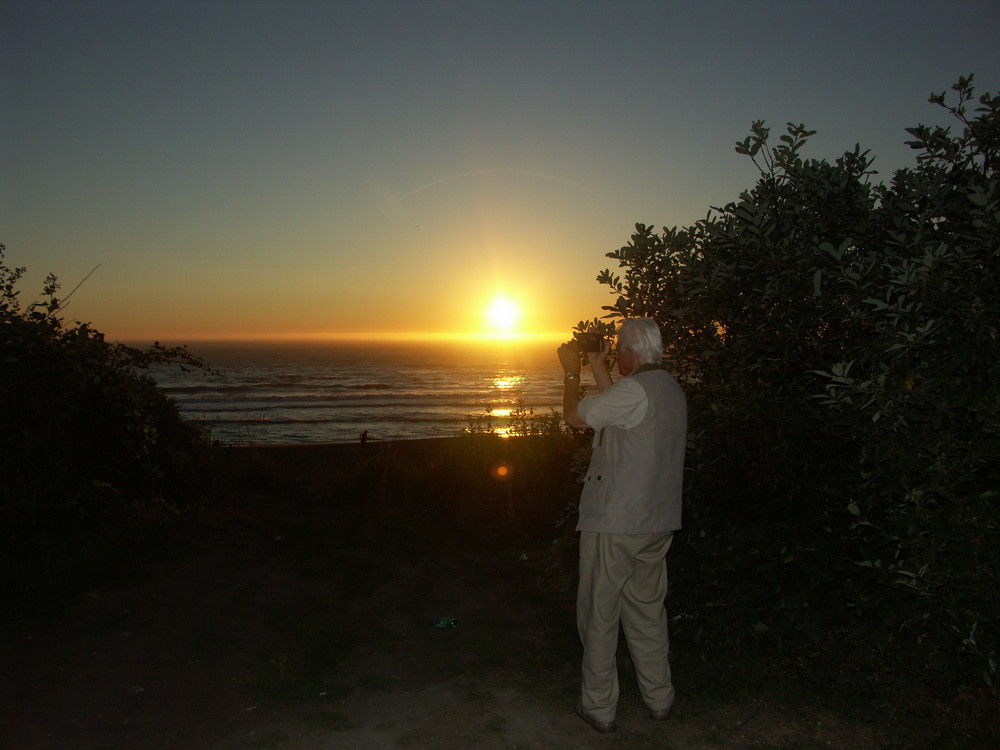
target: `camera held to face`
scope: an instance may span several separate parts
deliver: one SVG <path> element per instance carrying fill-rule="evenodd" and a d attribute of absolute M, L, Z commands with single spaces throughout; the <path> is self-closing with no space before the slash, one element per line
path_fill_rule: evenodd
<path fill-rule="evenodd" d="M 597 331 L 575 332 L 573 336 L 579 347 L 582 352 L 600 352 L 603 350 L 604 340 L 603 336 Z"/>

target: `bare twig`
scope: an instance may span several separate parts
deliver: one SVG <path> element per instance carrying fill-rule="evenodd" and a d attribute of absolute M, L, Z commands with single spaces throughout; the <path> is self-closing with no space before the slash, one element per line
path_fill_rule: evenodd
<path fill-rule="evenodd" d="M 60 307 L 61 310 L 65 310 L 68 301 L 73 295 L 93 274 L 102 264 L 98 263 L 69 293 L 61 302 Z"/>

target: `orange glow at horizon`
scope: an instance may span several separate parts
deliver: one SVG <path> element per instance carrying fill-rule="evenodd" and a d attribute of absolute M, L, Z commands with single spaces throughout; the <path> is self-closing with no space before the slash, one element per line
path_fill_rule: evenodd
<path fill-rule="evenodd" d="M 460 343 L 489 345 L 500 343 L 547 344 L 565 341 L 568 334 L 558 331 L 526 332 L 389 332 L 338 332 L 320 333 L 312 332 L 290 333 L 212 333 L 196 334 L 179 332 L 165 335 L 147 336 L 132 334 L 110 338 L 127 343 L 144 345 L 155 340 L 166 343 L 255 341 L 260 342 L 365 342 Z"/>
<path fill-rule="evenodd" d="M 406 298 L 404 305 L 392 296 L 376 298 L 365 307 L 373 312 L 370 318 L 356 320 L 339 317 L 322 305 L 257 311 L 238 320 L 231 316 L 205 316 L 201 325 L 186 318 L 173 326 L 165 314 L 157 318 L 158 325 L 108 332 L 109 337 L 125 342 L 153 341 L 185 343 L 203 341 L 350 341 L 368 342 L 390 341 L 475 343 L 509 345 L 560 342 L 569 339 L 570 323 L 578 306 L 557 297 L 552 301 L 542 294 L 540 282 L 526 278 L 515 288 L 498 283 L 485 287 L 474 282 L 455 283 L 458 294 L 441 298 L 431 308 L 425 308 Z M 230 306 L 236 308 L 240 301 L 234 299 Z M 359 323 L 352 331 L 346 324 Z M 560 315 L 565 310 L 574 310 L 573 314 Z"/>

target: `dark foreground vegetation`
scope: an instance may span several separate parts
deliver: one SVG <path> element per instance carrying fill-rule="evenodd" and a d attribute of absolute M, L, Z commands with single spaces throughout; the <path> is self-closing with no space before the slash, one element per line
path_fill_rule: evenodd
<path fill-rule="evenodd" d="M 731 616 L 730 627 L 754 629 L 761 641 L 805 657 L 871 664 L 886 674 L 964 675 L 997 690 L 1000 663 L 1000 95 L 975 98 L 971 76 L 930 100 L 952 114 L 957 129 L 921 126 L 909 129 L 917 164 L 873 185 L 873 159 L 858 146 L 832 163 L 802 157 L 811 130 L 791 124 L 776 146 L 762 122 L 736 150 L 754 160 L 762 176 L 752 189 L 694 226 L 657 232 L 639 224 L 629 244 L 609 254 L 624 271 L 605 270 L 598 278 L 618 296 L 608 317 L 652 315 L 664 328 L 668 367 L 679 374 L 689 398 L 692 425 L 685 499 L 689 529 L 698 529 L 698 568 L 709 584 L 702 595 Z"/>
<path fill-rule="evenodd" d="M 85 323 L 67 323 L 59 316 L 64 305 L 55 276 L 48 276 L 41 301 L 22 304 L 17 286 L 25 268 L 9 268 L 4 261 L 5 246 L 0 245 L 0 554 L 4 592 L 19 601 L 43 602 L 80 587 L 89 574 L 112 575 L 124 573 L 111 551 L 131 547 L 137 555 L 150 546 L 149 524 L 159 524 L 190 501 L 206 447 L 197 432 L 181 422 L 175 405 L 158 390 L 147 369 L 155 363 L 174 363 L 180 367 L 204 367 L 182 348 L 168 349 L 156 345 L 144 351 L 106 341 L 103 334 Z"/>
<path fill-rule="evenodd" d="M 942 676 L 932 682 L 898 679 L 872 664 L 782 647 L 748 622 L 740 624 L 722 596 L 710 596 L 720 566 L 740 549 L 705 553 L 700 523 L 679 535 L 671 556 L 672 659 L 680 701 L 674 719 L 662 724 L 645 718 L 626 649 L 621 646 L 622 692 L 616 735 L 596 735 L 574 716 L 581 654 L 574 619 L 576 544 L 568 507 L 579 492 L 571 466 L 577 443 L 569 436 L 549 435 L 502 439 L 488 435 L 361 445 L 219 448 L 213 457 L 214 493 L 198 512 L 175 517 L 176 540 L 146 562 L 124 549 L 118 562 L 135 573 L 112 583 L 91 579 L 87 589 L 44 615 L 0 618 L 0 707 L 7 745 L 18 750 L 66 750 L 87 747 L 236 750 L 338 748 L 627 748 L 705 750 L 895 750 L 983 748 L 996 746 L 995 697 L 985 688 Z M 748 586 L 757 571 L 734 572 L 729 579 Z M 437 629 L 437 617 L 456 618 L 456 628 Z"/>
<path fill-rule="evenodd" d="M 1000 620 L 1000 98 L 984 95 L 975 105 L 971 77 L 933 100 L 954 115 L 959 129 L 912 128 L 917 164 L 873 185 L 872 159 L 859 148 L 832 163 L 802 158 L 810 131 L 793 125 L 774 147 L 762 122 L 738 148 L 762 170 L 758 185 L 693 227 L 656 231 L 640 224 L 628 245 L 609 254 L 623 270 L 599 275 L 617 297 L 608 316 L 650 315 L 664 328 L 668 364 L 686 386 L 692 415 L 684 527 L 671 553 L 671 614 L 678 676 L 694 713 L 768 698 L 806 712 L 834 711 L 868 729 L 876 747 L 995 747 L 1000 739 L 997 704 Z M 22 270 L 6 268 L 0 256 L 0 587 L 13 631 L 40 616 L 67 617 L 84 592 L 140 583 L 162 565 L 219 542 L 250 556 L 256 572 L 306 559 L 281 585 L 318 575 L 334 599 L 356 605 L 323 617 L 319 633 L 306 633 L 292 621 L 329 606 L 322 598 L 286 611 L 252 666 L 235 669 L 239 684 L 264 702 L 313 699 L 358 657 L 358 640 L 347 638 L 343 655 L 323 654 L 321 644 L 350 630 L 372 583 L 415 564 L 427 581 L 444 572 L 496 597 L 489 606 L 519 614 L 504 625 L 531 633 L 530 645 L 492 628 L 448 674 L 497 668 L 509 658 L 525 691 L 533 663 L 569 689 L 549 699 L 571 699 L 575 656 L 571 617 L 576 471 L 586 452 L 586 435 L 562 431 L 552 418 L 520 413 L 511 442 L 478 433 L 427 444 L 418 461 L 398 460 L 389 444 L 335 459 L 302 449 L 239 450 L 206 444 L 144 373 L 153 362 L 199 367 L 183 350 L 138 350 L 112 344 L 87 324 L 64 322 L 54 278 L 38 303 L 21 305 L 16 286 Z M 385 660 L 400 646 L 401 631 L 367 622 Z M 825 743 L 813 736 L 731 746 L 804 748 Z M 673 740 L 643 734 L 639 746 L 670 747 Z M 296 542 L 272 559 L 265 539 Z M 522 554 L 534 567 L 522 577 L 516 564 Z M 367 616 L 395 612 L 390 600 Z M 208 556 L 202 576 L 225 558 Z M 585 323 L 608 330 L 612 320 Z"/>

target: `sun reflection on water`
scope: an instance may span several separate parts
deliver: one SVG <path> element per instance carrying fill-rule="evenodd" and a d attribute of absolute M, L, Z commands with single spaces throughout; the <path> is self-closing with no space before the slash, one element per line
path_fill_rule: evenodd
<path fill-rule="evenodd" d="M 509 423 L 512 417 L 518 416 L 520 406 L 515 406 L 515 401 L 520 404 L 519 397 L 526 387 L 526 377 L 522 374 L 506 370 L 500 370 L 485 378 L 486 384 L 495 391 L 494 398 L 497 403 L 485 405 L 485 425 L 488 432 L 500 438 L 510 438 L 515 434 L 515 430 Z"/>
<path fill-rule="evenodd" d="M 490 419 L 497 418 L 504 420 L 508 419 L 513 414 L 513 408 L 505 407 L 490 406 L 485 410 Z M 512 432 L 510 426 L 494 425 L 491 423 L 491 433 L 502 438 L 508 438 L 512 436 Z"/>
<path fill-rule="evenodd" d="M 512 390 L 524 383 L 524 377 L 520 375 L 501 374 L 491 378 L 493 387 L 499 390 Z"/>

